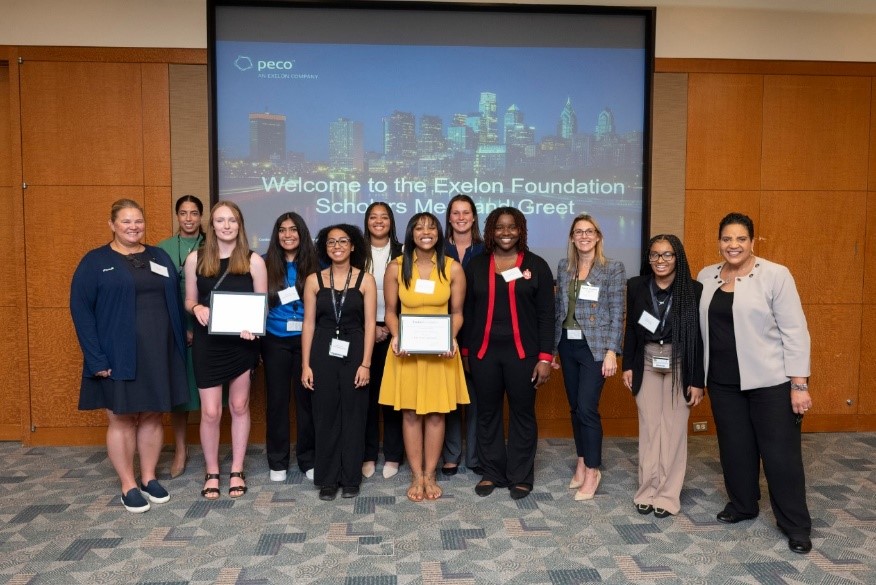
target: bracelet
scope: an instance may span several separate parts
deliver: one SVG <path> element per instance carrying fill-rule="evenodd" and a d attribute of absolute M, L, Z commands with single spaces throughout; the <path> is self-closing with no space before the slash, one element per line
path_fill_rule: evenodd
<path fill-rule="evenodd" d="M 801 383 L 803 384 L 795 383 L 791 383 L 791 388 L 792 390 L 801 391 L 808 391 L 808 383 Z"/>
<path fill-rule="evenodd" d="M 550 365 L 551 363 L 550 361 L 541 359 L 543 360 L 539 360 L 539 363 L 544 363 Z"/>
<path fill-rule="evenodd" d="M 367 366 L 363 364 L 360 364 L 359 368 L 360 367 L 365 368 L 370 370 L 370 366 Z"/>

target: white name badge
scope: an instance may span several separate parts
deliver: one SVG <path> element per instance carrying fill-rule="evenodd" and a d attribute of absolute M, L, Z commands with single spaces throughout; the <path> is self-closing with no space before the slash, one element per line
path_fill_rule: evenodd
<path fill-rule="evenodd" d="M 288 288 L 278 291 L 278 294 L 280 301 L 283 305 L 296 301 L 300 299 L 297 289 L 294 287 L 288 287 Z"/>
<path fill-rule="evenodd" d="M 642 325 L 645 329 L 652 333 L 656 332 L 657 329 L 660 323 L 658 319 L 645 310 L 642 314 L 638 322 L 638 324 Z"/>
<path fill-rule="evenodd" d="M 329 352 L 330 356 L 342 358 L 347 356 L 348 354 L 350 342 L 335 338 L 333 338 L 330 345 Z"/>
<path fill-rule="evenodd" d="M 160 275 L 165 277 L 169 277 L 168 268 L 155 262 L 150 260 L 150 267 L 152 272 Z"/>
<path fill-rule="evenodd" d="M 430 280 L 417 279 L 415 283 L 415 292 L 425 294 L 434 294 L 435 288 L 435 282 Z"/>
<path fill-rule="evenodd" d="M 652 356 L 652 367 L 656 369 L 670 369 L 670 358 L 664 357 Z"/>
<path fill-rule="evenodd" d="M 506 282 L 510 282 L 523 277 L 523 274 L 519 267 L 514 267 L 509 269 L 502 272 L 501 274 Z"/>
<path fill-rule="evenodd" d="M 585 284 L 582 284 L 579 289 L 578 299 L 583 300 L 594 301 L 598 301 L 599 291 L 599 287 Z"/>
<path fill-rule="evenodd" d="M 583 331 L 579 329 L 567 329 L 567 339 L 572 340 L 583 340 Z"/>
<path fill-rule="evenodd" d="M 303 329 L 303 322 L 295 320 L 289 319 L 291 320 L 287 320 L 286 329 L 287 332 L 301 332 Z"/>

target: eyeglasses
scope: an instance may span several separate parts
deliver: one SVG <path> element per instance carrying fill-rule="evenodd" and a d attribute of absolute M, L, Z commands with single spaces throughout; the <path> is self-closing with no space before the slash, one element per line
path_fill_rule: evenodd
<path fill-rule="evenodd" d="M 342 247 L 346 247 L 350 245 L 351 241 L 349 238 L 340 238 L 336 239 L 331 239 L 327 240 L 326 244 L 327 248 Z"/>
<path fill-rule="evenodd" d="M 583 230 L 577 229 L 572 232 L 573 237 L 578 238 L 584 237 L 584 236 L 588 237 L 592 237 L 597 234 L 596 229 L 590 228 Z"/>
<path fill-rule="evenodd" d="M 648 256 L 649 262 L 654 263 L 658 262 L 661 258 L 665 262 L 670 262 L 674 260 L 676 255 L 671 251 L 667 251 L 662 253 L 650 252 Z"/>
<path fill-rule="evenodd" d="M 126 256 L 127 260 L 131 262 L 133 267 L 137 269 L 143 268 L 146 264 L 138 258 L 132 253 Z"/>

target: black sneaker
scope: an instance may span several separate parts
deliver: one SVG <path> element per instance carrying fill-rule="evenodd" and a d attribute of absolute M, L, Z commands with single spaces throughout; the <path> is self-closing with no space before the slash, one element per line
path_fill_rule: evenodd
<path fill-rule="evenodd" d="M 127 493 L 121 496 L 121 500 L 127 511 L 134 513 L 142 513 L 148 511 L 150 508 L 150 504 L 143 496 L 140 490 L 135 487 L 130 489 Z"/>
<path fill-rule="evenodd" d="M 165 503 L 169 501 L 170 496 L 166 489 L 161 486 L 157 479 L 154 479 L 149 481 L 146 485 L 141 485 L 141 490 L 152 503 Z"/>

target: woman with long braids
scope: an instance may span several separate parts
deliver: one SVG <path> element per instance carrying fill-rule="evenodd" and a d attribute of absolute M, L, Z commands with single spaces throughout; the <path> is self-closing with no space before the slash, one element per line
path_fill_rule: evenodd
<path fill-rule="evenodd" d="M 262 340 L 261 348 L 265 374 L 266 408 L 266 453 L 272 481 L 282 482 L 286 480 L 290 457 L 290 395 L 294 394 L 296 409 L 296 457 L 299 470 L 311 479 L 313 474 L 315 439 L 311 394 L 301 385 L 302 353 L 301 337 L 304 315 L 303 295 L 305 278 L 319 269 L 316 249 L 305 221 L 297 212 L 285 212 L 275 222 L 268 248 L 264 256 L 267 271 L 269 308 L 266 324 L 266 334 Z"/>
<path fill-rule="evenodd" d="M 623 382 L 635 397 L 638 409 L 639 433 L 639 487 L 633 499 L 637 512 L 661 518 L 678 514 L 687 461 L 687 425 L 690 408 L 702 402 L 705 379 L 703 364 L 703 345 L 699 327 L 699 303 L 703 285 L 692 279 L 682 243 L 675 235 L 660 234 L 651 238 L 643 262 L 642 275 L 629 279 L 627 291 L 627 314 L 623 358 Z"/>
<path fill-rule="evenodd" d="M 188 254 L 197 249 L 203 241 L 204 235 L 202 226 L 203 204 L 198 197 L 188 194 L 180 197 L 175 203 L 175 212 L 179 228 L 177 234 L 158 243 L 158 247 L 166 251 L 175 263 L 180 281 L 180 289 L 181 303 L 185 298 L 185 280 L 184 265 Z M 175 446 L 174 458 L 170 468 L 170 478 L 176 478 L 184 472 L 187 461 L 187 443 L 186 438 L 189 412 L 200 410 L 200 401 L 192 364 L 191 349 L 194 321 L 187 313 L 186 324 L 187 357 L 186 362 L 189 387 L 189 399 L 187 403 L 174 407 L 171 417 L 174 432 Z"/>
<path fill-rule="evenodd" d="M 365 450 L 362 474 L 367 478 L 374 474 L 379 450 L 379 419 L 383 417 L 383 440 L 384 464 L 382 475 L 387 479 L 397 475 L 404 451 L 400 413 L 389 407 L 379 405 L 378 400 L 383 373 L 390 342 L 390 333 L 385 321 L 385 306 L 383 284 L 386 267 L 402 253 L 402 246 L 397 237 L 394 215 L 390 206 L 386 203 L 378 201 L 370 204 L 365 212 L 364 235 L 368 250 L 365 267 L 374 277 L 377 289 L 377 307 L 374 350 L 372 355 L 368 414 L 365 436 Z"/>

